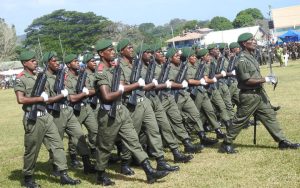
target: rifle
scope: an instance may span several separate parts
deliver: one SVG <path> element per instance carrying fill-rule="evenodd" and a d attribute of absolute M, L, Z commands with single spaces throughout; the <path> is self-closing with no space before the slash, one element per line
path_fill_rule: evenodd
<path fill-rule="evenodd" d="M 230 59 L 227 70 L 227 72 L 232 72 L 234 70 L 237 59 L 238 59 L 236 55 L 234 56 Z M 235 79 L 231 76 L 230 75 L 227 79 L 227 85 L 231 85 L 231 80 Z"/>
<path fill-rule="evenodd" d="M 200 63 L 198 66 L 197 70 L 195 74 L 194 80 L 200 80 L 203 76 L 205 68 L 205 64 L 204 63 Z M 190 93 L 193 97 L 197 97 L 195 96 L 197 95 L 199 86 L 191 86 L 190 89 Z"/>
<path fill-rule="evenodd" d="M 188 67 L 187 64 L 188 63 L 186 60 L 185 62 L 181 62 L 180 67 L 180 69 L 174 81 L 176 82 L 174 83 L 178 83 L 181 84 L 183 81 L 185 79 Z M 181 93 L 181 89 L 175 89 L 177 90 L 173 90 L 173 94 L 175 98 L 176 103 L 178 100 L 179 94 L 183 94 Z"/>
<path fill-rule="evenodd" d="M 78 78 L 76 86 L 76 93 L 78 94 L 82 93 L 82 89 L 84 88 L 86 80 L 87 74 L 86 72 L 80 72 Z M 73 108 L 74 110 L 79 112 L 81 109 L 81 100 L 79 101 L 75 103 L 74 102 Z"/>
<path fill-rule="evenodd" d="M 158 78 L 158 83 L 161 84 L 166 82 L 167 81 L 169 72 L 171 67 L 170 63 L 170 59 L 168 59 L 166 63 L 163 64 L 160 74 Z M 158 91 L 158 95 L 160 99 L 161 101 L 162 99 L 162 91 L 160 90 Z"/>
<path fill-rule="evenodd" d="M 37 78 L 34 85 L 31 95 L 31 97 L 40 97 L 45 88 L 45 84 L 46 84 L 47 77 L 45 73 L 48 67 L 48 64 L 43 71 L 39 73 L 38 74 Z M 31 109 L 31 110 L 28 115 L 28 120 L 36 121 L 37 117 L 37 111 L 40 110 L 45 110 L 45 107 L 39 103 L 34 103 L 36 104 L 32 104 Z"/>
<path fill-rule="evenodd" d="M 215 76 L 216 71 L 214 70 L 216 70 L 216 66 L 214 62 L 211 62 L 210 65 L 210 69 L 208 77 L 209 79 L 213 79 Z M 214 82 L 213 84 L 209 84 L 208 88 L 208 92 L 211 93 L 212 90 L 216 88 L 216 86 Z"/>
<path fill-rule="evenodd" d="M 216 73 L 220 73 L 224 67 L 225 57 L 225 50 L 223 50 L 221 58 L 219 58 L 217 64 L 215 72 L 216 70 Z"/>
<path fill-rule="evenodd" d="M 139 57 L 134 61 L 130 78 L 130 84 L 132 84 L 138 82 L 139 78 L 141 77 L 141 72 L 143 64 L 141 60 L 142 56 L 142 52 L 140 52 Z M 129 95 L 128 103 L 135 106 L 137 103 L 137 94 L 140 89 L 137 89 L 132 91 L 130 97 Z M 142 50 L 142 46 L 141 44 L 141 48 Z"/>
<path fill-rule="evenodd" d="M 147 68 L 147 72 L 145 78 L 145 83 L 147 84 L 151 83 L 154 77 L 154 76 L 156 65 L 155 59 L 152 55 L 152 57 Z M 155 95 L 154 91 L 147 91 L 145 95 L 147 96 L 145 97 L 150 97 L 150 93 L 153 97 L 154 93 Z"/>
<path fill-rule="evenodd" d="M 120 82 L 121 72 L 120 62 L 120 58 L 118 58 L 118 62 L 113 71 L 113 77 L 111 91 L 114 92 L 118 91 Z M 116 116 L 117 104 L 117 100 L 113 101 L 110 109 L 108 115 L 110 116 L 108 117 L 115 118 Z"/>

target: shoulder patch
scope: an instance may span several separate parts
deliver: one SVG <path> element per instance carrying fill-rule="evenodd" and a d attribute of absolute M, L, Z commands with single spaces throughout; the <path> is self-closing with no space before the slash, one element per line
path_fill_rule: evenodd
<path fill-rule="evenodd" d="M 16 77 L 17 78 L 19 78 L 23 76 L 24 75 L 24 71 L 20 72 Z"/>
<path fill-rule="evenodd" d="M 104 66 L 101 62 L 98 66 L 97 72 L 98 71 L 99 73 L 103 73 L 102 72 L 104 68 Z"/>

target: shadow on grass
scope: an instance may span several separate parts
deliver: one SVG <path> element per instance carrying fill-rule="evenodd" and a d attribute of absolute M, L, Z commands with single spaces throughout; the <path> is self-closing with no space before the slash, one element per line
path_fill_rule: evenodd
<path fill-rule="evenodd" d="M 233 144 L 237 147 L 250 148 L 254 148 L 269 149 L 274 149 L 278 150 L 278 147 L 264 145 L 260 145 L 256 144 L 258 145 L 250 144 Z"/>

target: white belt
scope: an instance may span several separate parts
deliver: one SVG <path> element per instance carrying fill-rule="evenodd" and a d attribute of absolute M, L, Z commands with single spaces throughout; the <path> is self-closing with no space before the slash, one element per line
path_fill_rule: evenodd
<path fill-rule="evenodd" d="M 85 103 L 81 103 L 80 106 L 85 106 Z"/>
<path fill-rule="evenodd" d="M 104 110 L 105 110 L 109 111 L 111 109 L 112 105 L 105 104 L 101 104 L 100 108 Z M 117 105 L 116 108 L 118 111 L 121 107 L 121 105 Z"/>
<path fill-rule="evenodd" d="M 141 98 L 137 98 L 137 102 L 141 102 L 145 100 L 144 99 L 142 96 Z"/>
<path fill-rule="evenodd" d="M 62 109 L 67 108 L 67 105 L 63 104 L 60 106 Z"/>
<path fill-rule="evenodd" d="M 47 110 L 43 111 L 37 111 L 37 117 L 39 117 L 43 116 L 47 114 Z"/>

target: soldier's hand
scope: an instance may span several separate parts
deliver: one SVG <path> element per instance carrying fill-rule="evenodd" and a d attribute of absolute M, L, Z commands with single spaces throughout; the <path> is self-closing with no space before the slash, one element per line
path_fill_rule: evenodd
<path fill-rule="evenodd" d="M 86 94 L 87 95 L 89 95 L 89 91 L 85 86 L 82 90 L 82 92 Z"/>
<path fill-rule="evenodd" d="M 212 79 L 215 84 L 217 82 L 217 78 L 215 77 Z"/>
<path fill-rule="evenodd" d="M 124 86 L 120 84 L 118 90 L 122 92 L 123 95 L 124 90 Z"/>
<path fill-rule="evenodd" d="M 271 83 L 271 76 L 267 76 L 266 78 L 265 76 L 265 82 L 267 83 Z"/>
<path fill-rule="evenodd" d="M 233 73 L 231 74 L 235 76 L 236 75 L 236 71 L 234 69 L 231 73 Z"/>
<path fill-rule="evenodd" d="M 158 82 L 155 78 L 154 80 L 153 78 L 152 83 L 154 83 L 155 86 L 159 85 L 158 84 Z"/>
<path fill-rule="evenodd" d="M 168 80 L 164 83 L 168 86 L 165 87 L 170 88 L 171 88 L 172 84 L 173 83 L 169 80 Z"/>
<path fill-rule="evenodd" d="M 188 83 L 185 79 L 181 84 L 182 84 L 182 88 L 187 88 L 188 87 Z"/>
<path fill-rule="evenodd" d="M 138 83 L 140 87 L 144 87 L 145 86 L 145 82 L 143 78 L 139 78 Z"/>
<path fill-rule="evenodd" d="M 43 98 L 44 102 L 48 101 L 48 94 L 46 92 L 42 92 L 41 97 Z"/>
<path fill-rule="evenodd" d="M 203 85 L 207 85 L 207 83 L 206 83 L 204 78 L 200 79 L 200 84 Z"/>
<path fill-rule="evenodd" d="M 221 73 L 223 77 L 226 77 L 226 73 L 223 69 L 221 72 Z"/>
<path fill-rule="evenodd" d="M 62 90 L 61 91 L 61 95 L 62 93 L 64 97 L 67 97 L 68 95 L 68 90 L 66 89 Z"/>

